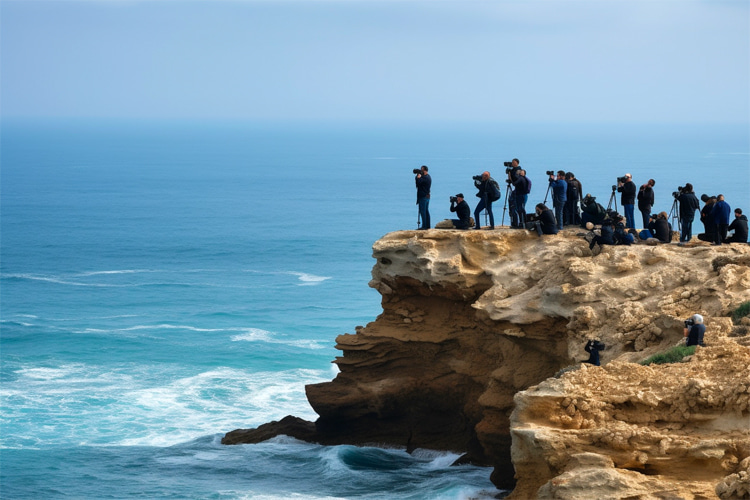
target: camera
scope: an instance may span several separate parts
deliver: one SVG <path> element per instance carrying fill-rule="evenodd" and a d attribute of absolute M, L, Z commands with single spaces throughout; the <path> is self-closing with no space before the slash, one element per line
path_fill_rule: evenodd
<path fill-rule="evenodd" d="M 551 176 L 555 175 L 555 172 L 553 171 L 546 171 L 546 174 Z"/>
<path fill-rule="evenodd" d="M 524 225 L 525 229 L 530 230 L 536 229 L 535 228 L 536 222 L 540 220 L 540 218 L 536 213 L 532 213 L 530 214 L 526 214 Z"/>
<path fill-rule="evenodd" d="M 503 162 L 503 165 L 506 167 L 511 167 L 512 169 L 512 162 Z"/>
<path fill-rule="evenodd" d="M 422 172 L 422 170 L 420 169 L 413 169 L 413 174 L 421 174 Z"/>
<path fill-rule="evenodd" d="M 611 186 L 613 194 L 617 189 L 617 186 L 615 185 L 613 185 Z"/>
<path fill-rule="evenodd" d="M 695 323 L 693 318 L 689 318 L 691 319 L 684 320 L 685 329 L 686 328 L 688 328 L 694 325 Z"/>
<path fill-rule="evenodd" d="M 672 196 L 676 199 L 683 193 L 684 189 L 684 187 L 682 186 L 678 186 L 676 191 L 672 192 Z"/>
<path fill-rule="evenodd" d="M 452 203 L 456 203 L 457 201 L 457 197 L 453 196 L 450 196 L 450 202 Z"/>
<path fill-rule="evenodd" d="M 620 183 L 625 184 L 623 183 L 627 182 L 627 179 L 624 175 L 623 177 L 617 177 L 617 182 Z"/>
<path fill-rule="evenodd" d="M 476 175 L 472 177 L 473 180 L 478 181 L 482 181 L 482 175 Z"/>
<path fill-rule="evenodd" d="M 594 349 L 600 351 L 604 350 L 606 349 L 606 345 L 597 340 L 588 340 L 587 345 L 590 349 Z"/>

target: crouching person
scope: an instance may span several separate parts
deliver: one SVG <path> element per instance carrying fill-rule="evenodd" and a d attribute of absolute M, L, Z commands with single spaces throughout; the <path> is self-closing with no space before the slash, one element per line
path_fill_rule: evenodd
<path fill-rule="evenodd" d="M 535 208 L 536 216 L 532 222 L 539 236 L 546 234 L 557 234 L 558 230 L 558 225 L 554 214 L 551 209 L 542 203 L 538 203 Z"/>
<path fill-rule="evenodd" d="M 470 228 L 470 217 L 471 211 L 469 205 L 464 199 L 463 193 L 460 193 L 455 196 L 450 198 L 451 204 L 450 211 L 456 213 L 459 219 L 450 219 L 456 229 L 461 229 L 465 230 Z"/>

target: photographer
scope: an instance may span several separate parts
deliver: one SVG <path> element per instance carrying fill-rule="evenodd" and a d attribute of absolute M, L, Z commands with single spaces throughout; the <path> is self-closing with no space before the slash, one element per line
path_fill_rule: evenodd
<path fill-rule="evenodd" d="M 535 206 L 535 215 L 533 223 L 538 235 L 541 236 L 544 234 L 550 235 L 557 234 L 558 230 L 558 226 L 554 215 L 551 209 L 550 209 L 545 205 L 540 203 Z"/>
<path fill-rule="evenodd" d="M 567 184 L 565 180 L 565 172 L 560 169 L 557 173 L 557 178 L 555 179 L 554 175 L 550 170 L 549 175 L 549 182 L 552 192 L 552 198 L 554 210 L 554 213 L 558 226 L 559 231 L 563 229 L 563 212 L 565 204 L 567 200 Z"/>
<path fill-rule="evenodd" d="M 589 353 L 589 359 L 582 362 L 591 364 L 596 366 L 600 366 L 600 357 L 599 352 L 605 349 L 605 344 L 603 344 L 597 340 L 589 340 L 585 346 L 585 351 Z"/>
<path fill-rule="evenodd" d="M 596 198 L 588 194 L 581 200 L 581 207 L 582 211 L 581 220 L 581 226 L 584 227 L 589 223 L 596 225 L 601 225 L 605 219 L 606 215 L 606 211 L 602 205 L 596 202 Z"/>
<path fill-rule="evenodd" d="M 530 189 L 530 181 L 526 176 L 526 171 L 522 169 L 519 169 L 517 179 L 513 183 L 514 189 L 511 197 L 516 198 L 514 203 L 519 224 L 518 228 L 522 228 L 526 220 L 526 212 L 525 207 Z"/>
<path fill-rule="evenodd" d="M 617 191 L 621 193 L 621 202 L 627 223 L 627 228 L 635 228 L 634 221 L 634 210 L 636 195 L 636 187 L 632 180 L 631 174 L 627 173 L 623 177 L 617 178 L 618 184 Z"/>
<path fill-rule="evenodd" d="M 515 191 L 514 191 L 507 201 L 511 219 L 511 227 L 524 229 L 524 219 L 519 219 L 518 215 L 517 198 Z M 515 189 L 515 184 L 521 171 L 520 162 L 517 158 L 513 158 L 509 166 L 508 162 L 503 162 L 506 168 L 507 178 L 507 183 Z"/>
<path fill-rule="evenodd" d="M 721 245 L 722 241 L 726 239 L 729 223 L 729 219 L 731 211 L 729 204 L 724 201 L 724 197 L 721 193 L 717 198 L 717 202 L 715 203 L 710 216 L 712 216 L 716 225 L 716 237 L 713 245 Z"/>
<path fill-rule="evenodd" d="M 413 171 L 416 175 L 415 180 L 417 191 L 417 204 L 419 208 L 419 213 L 421 220 L 421 226 L 417 229 L 422 230 L 430 229 L 430 214 L 428 209 L 429 205 L 431 184 L 431 178 L 428 172 L 428 166 L 423 166 L 419 169 L 415 169 Z"/>
<path fill-rule="evenodd" d="M 648 228 L 651 211 L 654 204 L 654 193 L 653 188 L 655 185 L 654 179 L 650 179 L 647 183 L 642 185 L 639 189 L 637 197 L 638 203 L 638 208 L 642 215 L 643 223 L 643 228 Z"/>
<path fill-rule="evenodd" d="M 614 238 L 615 244 L 620 245 L 630 245 L 635 241 L 634 235 L 629 233 L 624 223 L 623 216 L 616 213 L 617 212 L 612 212 L 611 217 L 613 221 L 614 229 Z"/>
<path fill-rule="evenodd" d="M 461 229 L 465 230 L 470 228 L 470 216 L 471 212 L 468 204 L 464 199 L 463 193 L 459 193 L 454 197 L 449 198 L 451 202 L 450 211 L 455 212 L 459 218 L 457 219 L 452 219 L 451 221 L 456 229 Z"/>
<path fill-rule="evenodd" d="M 672 229 L 671 225 L 668 221 L 668 214 L 665 212 L 661 212 L 654 218 L 650 219 L 651 221 L 647 227 L 658 241 L 665 243 L 671 242 Z"/>
<path fill-rule="evenodd" d="M 700 208 L 698 200 L 693 192 L 693 185 L 687 182 L 682 190 L 678 190 L 680 194 L 677 198 L 679 203 L 680 235 L 680 244 L 683 245 L 692 239 L 692 225 L 694 218 L 695 211 Z"/>
<path fill-rule="evenodd" d="M 581 219 L 578 206 L 582 196 L 582 185 L 572 172 L 567 172 L 565 175 L 565 180 L 567 184 L 567 190 L 566 195 L 567 199 L 564 210 L 564 225 L 578 225 L 581 223 Z"/>
<path fill-rule="evenodd" d="M 742 214 L 742 210 L 739 208 L 734 209 L 735 218 L 727 229 L 735 233 L 724 241 L 727 243 L 731 243 L 735 242 L 740 243 L 746 243 L 748 240 L 748 220 L 746 216 Z"/>
<path fill-rule="evenodd" d="M 686 344 L 687 346 L 698 345 L 703 346 L 703 340 L 706 329 L 703 318 L 700 314 L 694 314 L 692 317 L 684 322 L 685 326 L 683 333 L 685 338 L 687 339 Z"/>
<path fill-rule="evenodd" d="M 479 215 L 482 210 L 486 209 L 489 216 L 490 225 L 489 229 L 494 229 L 494 215 L 492 209 L 492 203 L 500 198 L 500 191 L 496 181 L 492 179 L 489 172 L 485 171 L 479 176 L 473 176 L 475 186 L 478 190 L 477 196 L 480 200 L 476 207 L 474 212 L 475 226 L 477 230 L 481 229 L 480 224 L 480 219 Z"/>

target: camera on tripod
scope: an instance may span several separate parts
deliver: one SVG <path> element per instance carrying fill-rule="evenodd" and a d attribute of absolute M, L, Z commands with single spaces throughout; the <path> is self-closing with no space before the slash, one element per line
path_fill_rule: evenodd
<path fill-rule="evenodd" d="M 552 176 L 556 175 L 555 174 L 555 172 L 553 171 L 546 171 L 546 174 Z"/>
<path fill-rule="evenodd" d="M 508 174 L 508 173 L 512 172 L 513 169 L 512 162 L 503 162 L 504 167 L 506 167 L 505 169 L 505 173 Z"/>
<path fill-rule="evenodd" d="M 422 170 L 420 169 L 413 169 L 413 174 L 421 174 L 422 172 Z"/>

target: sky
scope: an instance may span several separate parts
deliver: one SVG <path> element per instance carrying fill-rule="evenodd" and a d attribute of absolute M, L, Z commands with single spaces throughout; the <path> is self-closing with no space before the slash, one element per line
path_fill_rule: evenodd
<path fill-rule="evenodd" d="M 222 0 L 200 1 L 164 0 L 1 0 L 0 5 L 0 117 L 80 117 L 158 119 L 198 119 L 371 121 L 563 122 L 746 123 L 750 121 L 750 3 L 746 0 L 526 0 L 522 1 L 364 0 Z"/>

